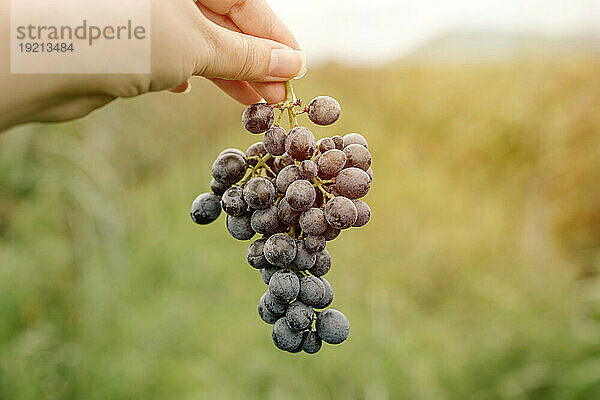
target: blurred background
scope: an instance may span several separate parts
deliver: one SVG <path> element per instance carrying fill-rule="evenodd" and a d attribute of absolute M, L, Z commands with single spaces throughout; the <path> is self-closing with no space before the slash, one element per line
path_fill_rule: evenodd
<path fill-rule="evenodd" d="M 367 227 L 350 230 L 328 246 L 335 262 L 328 276 L 336 293 L 333 305 L 351 319 L 351 336 L 342 346 L 325 346 L 316 356 L 282 353 L 271 344 L 270 327 L 259 320 L 255 306 L 265 288 L 258 273 L 245 263 L 246 242 L 237 242 L 227 234 L 223 218 L 208 227 L 195 226 L 188 217 L 190 203 L 199 192 L 209 191 L 211 162 L 224 147 L 244 148 L 260 139 L 245 132 L 240 125 L 242 107 L 199 78 L 191 95 L 158 94 L 116 102 L 82 120 L 64 124 L 24 126 L 0 134 L 0 399 L 37 399 L 596 399 L 600 398 L 600 4 L 595 0 L 413 1 L 309 1 L 270 2 L 296 35 L 309 56 L 309 73 L 294 85 L 298 95 L 306 100 L 323 93 L 338 98 L 343 108 L 341 120 L 331 127 L 313 129 L 318 137 L 361 131 L 368 139 L 374 158 L 375 186 L 367 198 L 374 215 Z"/>

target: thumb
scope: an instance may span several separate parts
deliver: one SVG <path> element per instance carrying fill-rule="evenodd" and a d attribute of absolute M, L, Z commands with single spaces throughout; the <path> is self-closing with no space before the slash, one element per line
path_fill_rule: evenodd
<path fill-rule="evenodd" d="M 220 78 L 232 80 L 241 80 L 255 82 L 280 82 L 304 75 L 306 71 L 306 59 L 304 54 L 275 41 L 259 38 L 228 30 L 215 25 L 214 30 L 209 37 L 209 51 L 205 60 L 200 60 L 200 70 L 196 74 L 209 78 Z"/>

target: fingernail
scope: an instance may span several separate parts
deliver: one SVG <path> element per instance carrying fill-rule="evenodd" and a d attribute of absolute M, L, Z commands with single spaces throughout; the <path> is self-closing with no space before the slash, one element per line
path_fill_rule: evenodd
<path fill-rule="evenodd" d="M 192 85 L 190 81 L 188 79 L 187 84 L 187 88 L 182 93 L 183 95 L 191 93 L 192 89 Z"/>
<path fill-rule="evenodd" d="M 304 75 L 306 72 L 306 57 L 302 52 L 293 50 L 283 49 L 274 49 L 271 54 L 271 58 L 269 68 L 269 78 L 274 78 L 287 79 Z"/>

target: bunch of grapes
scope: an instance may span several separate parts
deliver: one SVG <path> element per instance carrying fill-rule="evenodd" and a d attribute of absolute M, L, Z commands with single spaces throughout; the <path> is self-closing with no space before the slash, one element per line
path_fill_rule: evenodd
<path fill-rule="evenodd" d="M 320 350 L 323 341 L 330 344 L 340 344 L 348 337 L 350 326 L 347 317 L 340 311 L 328 308 L 333 300 L 333 288 L 325 277 L 332 265 L 331 257 L 326 247 L 327 241 L 333 240 L 345 229 L 363 226 L 369 222 L 371 215 L 370 207 L 361 198 L 369 192 L 373 177 L 371 158 L 366 139 L 358 133 L 322 138 L 317 142 L 312 132 L 306 127 L 298 125 L 296 116 L 306 113 L 311 121 L 318 125 L 330 125 L 339 118 L 341 110 L 339 103 L 331 97 L 321 96 L 315 98 L 304 109 L 288 82 L 286 102 L 274 105 L 259 103 L 250 106 L 243 112 L 242 125 L 253 134 L 264 134 L 262 141 L 253 144 L 245 152 L 232 148 L 222 151 L 212 165 L 211 193 L 203 193 L 194 200 L 191 209 L 191 218 L 198 224 L 208 224 L 217 219 L 222 209 L 227 215 L 226 224 L 228 232 L 237 240 L 252 240 L 246 252 L 247 262 L 259 272 L 268 289 L 258 300 L 258 314 L 263 321 L 272 325 L 272 339 L 277 348 L 294 353 L 302 351 L 312 354 Z M 279 123 L 285 112 L 289 117 L 291 129 L 287 132 Z M 279 111 L 279 117 L 275 119 L 275 111 Z"/>

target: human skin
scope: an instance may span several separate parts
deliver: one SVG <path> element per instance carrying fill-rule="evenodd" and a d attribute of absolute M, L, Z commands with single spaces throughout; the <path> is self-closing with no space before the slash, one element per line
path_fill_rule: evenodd
<path fill-rule="evenodd" d="M 252 104 L 264 98 L 271 103 L 282 101 L 285 95 L 284 82 L 305 72 L 305 59 L 291 33 L 263 0 L 152 0 L 151 49 L 151 74 L 10 74 L 10 0 L 0 0 L 0 131 L 27 122 L 51 122 L 64 121 L 81 117 L 119 97 L 129 98 L 156 91 L 169 90 L 176 93 L 187 92 L 191 89 L 190 76 L 200 76 L 212 80 L 218 87 L 243 104 Z M 126 12 L 128 0 L 123 2 L 123 8 L 114 11 L 119 14 Z"/>

